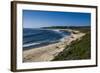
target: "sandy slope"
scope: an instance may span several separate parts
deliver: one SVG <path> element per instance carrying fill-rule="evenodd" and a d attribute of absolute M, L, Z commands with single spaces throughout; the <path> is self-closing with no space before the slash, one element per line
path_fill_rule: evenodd
<path fill-rule="evenodd" d="M 23 61 L 26 62 L 35 62 L 46 61 L 50 61 L 51 60 L 62 51 L 63 51 L 65 46 L 68 45 L 73 41 L 78 39 L 82 39 L 80 38 L 86 34 L 84 33 L 82 33 L 74 30 L 73 32 L 75 32 L 75 34 L 73 33 L 68 37 L 64 37 L 60 42 L 52 44 L 49 44 L 49 45 L 37 48 L 35 48 L 28 50 L 23 51 Z"/>

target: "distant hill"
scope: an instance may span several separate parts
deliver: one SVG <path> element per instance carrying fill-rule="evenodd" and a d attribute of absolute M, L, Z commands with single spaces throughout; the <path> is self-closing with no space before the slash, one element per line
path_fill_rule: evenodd
<path fill-rule="evenodd" d="M 48 29 L 76 29 L 79 28 L 77 29 L 81 28 L 83 29 L 83 28 L 87 29 L 85 28 L 90 28 L 90 26 L 53 26 L 49 27 L 43 27 L 41 28 Z"/>

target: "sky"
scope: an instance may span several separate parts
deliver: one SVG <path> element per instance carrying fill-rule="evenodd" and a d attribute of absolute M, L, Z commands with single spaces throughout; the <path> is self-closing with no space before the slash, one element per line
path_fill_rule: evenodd
<path fill-rule="evenodd" d="M 90 26 L 91 22 L 91 14 L 90 13 L 86 13 L 72 12 L 62 12 L 48 11 L 42 11 L 28 10 L 23 10 L 23 27 L 26 28 L 38 28 L 43 27 L 58 26 Z"/>

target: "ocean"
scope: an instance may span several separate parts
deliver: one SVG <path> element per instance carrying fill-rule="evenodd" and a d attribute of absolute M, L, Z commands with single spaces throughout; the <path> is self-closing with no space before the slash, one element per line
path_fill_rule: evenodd
<path fill-rule="evenodd" d="M 67 32 L 59 30 L 45 29 L 39 29 L 27 28 L 23 28 L 23 48 L 24 50 L 28 49 L 42 46 L 57 42 L 61 41 L 59 40 L 66 36 L 69 36 L 70 34 L 70 32 Z"/>

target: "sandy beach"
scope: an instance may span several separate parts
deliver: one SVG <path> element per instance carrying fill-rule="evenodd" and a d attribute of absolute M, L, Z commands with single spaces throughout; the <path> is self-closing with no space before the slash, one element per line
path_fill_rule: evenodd
<path fill-rule="evenodd" d="M 69 36 L 67 36 L 62 39 L 58 42 L 57 43 L 49 44 L 49 45 L 36 48 L 33 48 L 28 50 L 24 50 L 23 53 L 23 62 L 35 62 L 48 61 L 52 60 L 55 56 L 56 56 L 62 51 L 65 49 L 65 46 L 70 45 L 71 42 L 77 40 L 77 39 L 80 40 L 82 36 L 83 37 L 85 34 L 86 33 L 82 33 L 78 31 L 74 30 L 67 30 L 65 31 L 70 31 L 71 33 L 71 35 Z"/>

